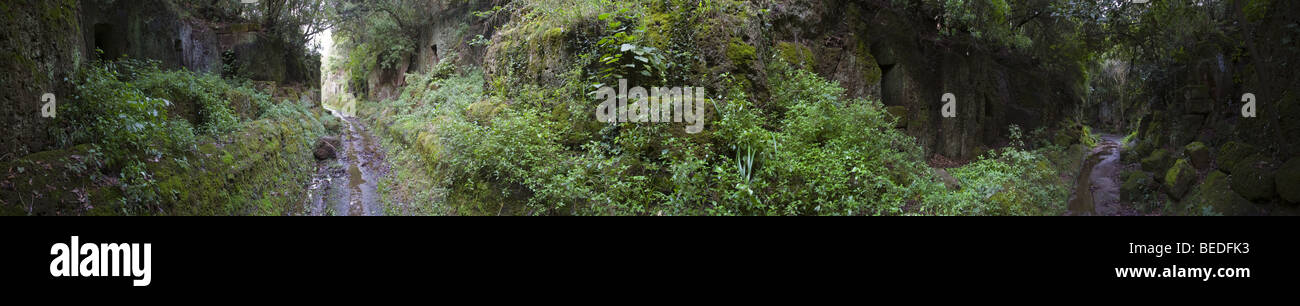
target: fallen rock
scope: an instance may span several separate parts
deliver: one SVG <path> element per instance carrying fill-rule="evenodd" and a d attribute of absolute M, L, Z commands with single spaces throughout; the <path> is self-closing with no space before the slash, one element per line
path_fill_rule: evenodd
<path fill-rule="evenodd" d="M 1284 200 L 1294 204 L 1300 204 L 1300 157 L 1294 157 L 1288 161 L 1276 172 L 1275 179 L 1275 186 L 1278 193 Z"/>
<path fill-rule="evenodd" d="M 337 154 L 338 148 L 342 148 L 341 141 L 338 137 L 321 137 L 316 143 L 313 152 L 314 157 L 318 160 L 325 160 L 337 158 Z"/>
<path fill-rule="evenodd" d="M 1217 164 L 1219 169 L 1227 173 L 1231 174 L 1236 163 L 1259 152 L 1259 149 L 1251 145 L 1234 141 L 1230 141 L 1221 146 L 1217 153 Z"/>
<path fill-rule="evenodd" d="M 1141 160 L 1141 164 L 1142 170 L 1159 174 L 1161 173 L 1165 173 L 1173 163 L 1173 161 L 1170 157 L 1168 151 L 1164 149 L 1157 149 L 1151 153 L 1151 155 Z"/>
<path fill-rule="evenodd" d="M 1196 178 L 1196 174 L 1195 169 L 1191 167 L 1186 159 L 1179 159 L 1167 172 L 1165 176 L 1165 183 L 1166 191 L 1173 199 L 1181 199 L 1192 186 Z"/>
<path fill-rule="evenodd" d="M 1230 180 L 1232 189 L 1245 198 L 1252 201 L 1266 200 L 1272 198 L 1275 193 L 1275 186 L 1274 171 L 1267 160 L 1260 154 L 1256 154 L 1237 162 L 1232 169 Z"/>
<path fill-rule="evenodd" d="M 935 174 L 938 179 L 950 190 L 961 190 L 961 185 L 959 181 L 945 170 L 943 169 L 935 169 Z"/>
<path fill-rule="evenodd" d="M 1193 142 L 1185 147 L 1186 153 L 1190 160 L 1192 165 L 1197 169 L 1208 169 L 1210 166 L 1210 152 L 1207 146 L 1203 143 L 1198 141 L 1199 142 Z"/>
<path fill-rule="evenodd" d="M 1220 171 L 1212 171 L 1206 178 L 1179 206 L 1178 214 L 1187 215 L 1254 215 L 1261 214 L 1260 209 L 1248 200 L 1242 197 L 1232 190 L 1229 183 L 1228 175 Z"/>

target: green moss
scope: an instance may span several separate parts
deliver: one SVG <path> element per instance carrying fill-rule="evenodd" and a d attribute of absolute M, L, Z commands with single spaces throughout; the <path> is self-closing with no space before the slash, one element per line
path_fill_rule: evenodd
<path fill-rule="evenodd" d="M 809 48 L 801 44 L 786 42 L 779 42 L 776 47 L 777 54 L 788 63 L 793 64 L 799 67 L 807 69 L 812 69 L 816 67 L 817 63 L 813 51 Z"/>
<path fill-rule="evenodd" d="M 1274 171 L 1269 167 L 1267 158 L 1260 154 L 1256 154 L 1237 162 L 1234 166 L 1230 178 L 1232 189 L 1245 198 L 1252 201 L 1258 201 L 1270 199 L 1275 195 Z"/>
<path fill-rule="evenodd" d="M 645 36 L 648 45 L 663 50 L 667 49 L 672 36 L 672 31 L 676 23 L 677 18 L 682 16 L 681 12 L 653 12 L 642 18 L 642 26 L 646 28 Z"/>
<path fill-rule="evenodd" d="M 1195 170 L 1186 159 L 1179 159 L 1167 172 L 1164 177 L 1165 180 L 1164 185 L 1168 194 L 1175 199 L 1179 199 L 1183 197 L 1192 185 L 1196 178 L 1196 174 Z"/>
<path fill-rule="evenodd" d="M 858 57 L 859 64 L 862 68 L 864 73 L 863 77 L 865 82 L 868 86 L 879 83 L 882 77 L 882 71 L 877 62 L 874 56 L 870 51 L 870 46 L 865 40 L 861 40 L 858 44 L 856 54 Z"/>
<path fill-rule="evenodd" d="M 55 31 L 49 34 L 56 37 L 65 34 L 72 34 L 70 33 L 59 33 L 60 29 L 67 29 L 69 26 L 75 28 L 79 24 L 75 10 L 78 4 L 76 0 L 62 0 L 58 1 L 39 1 L 43 6 L 42 19 L 46 31 Z"/>
<path fill-rule="evenodd" d="M 1231 173 L 1236 164 L 1250 156 L 1260 152 L 1258 148 L 1249 144 L 1231 141 L 1221 146 L 1218 152 L 1216 161 L 1220 170 Z"/>
<path fill-rule="evenodd" d="M 1141 160 L 1142 170 L 1157 173 L 1165 173 L 1173 163 L 1173 161 L 1168 151 L 1164 149 L 1159 149 L 1154 151 L 1153 151 L 1151 155 Z"/>
<path fill-rule="evenodd" d="M 1204 181 L 1183 201 L 1178 205 L 1178 209 L 1175 213 L 1183 215 L 1216 215 L 1220 214 L 1233 215 L 1244 215 L 1260 213 L 1258 209 L 1251 203 L 1237 194 L 1230 188 L 1228 175 L 1220 171 L 1214 171 L 1207 175 Z"/>
<path fill-rule="evenodd" d="M 744 42 L 739 37 L 733 37 L 729 43 L 726 52 L 727 57 L 739 68 L 744 69 L 750 69 L 756 59 L 756 47 Z"/>

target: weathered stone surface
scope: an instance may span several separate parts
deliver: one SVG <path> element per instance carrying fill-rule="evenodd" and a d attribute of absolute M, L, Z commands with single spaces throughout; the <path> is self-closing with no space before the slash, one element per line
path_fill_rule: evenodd
<path fill-rule="evenodd" d="M 80 1 L 62 0 L 58 1 L 6 1 L 0 5 L 1 14 L 9 19 L 0 25 L 0 85 L 0 123 L 0 157 L 0 161 L 11 160 L 35 152 L 51 149 L 55 139 L 47 132 L 58 121 L 42 117 L 41 108 L 47 101 L 42 100 L 46 93 L 53 94 L 55 105 L 61 108 L 73 102 L 73 85 L 63 79 L 74 77 L 73 73 L 76 67 L 89 61 L 82 39 L 82 29 L 78 21 L 78 13 L 81 5 Z M 68 116 L 65 112 L 57 116 Z"/>
<path fill-rule="evenodd" d="M 1259 154 L 1257 154 L 1240 161 L 1235 164 L 1230 179 L 1232 189 L 1245 198 L 1252 201 L 1258 201 L 1270 199 L 1275 195 L 1275 186 L 1274 171 L 1266 158 Z"/>
<path fill-rule="evenodd" d="M 1218 169 L 1231 174 L 1237 162 L 1257 153 L 1261 150 L 1252 145 L 1233 141 L 1229 141 L 1220 147 L 1217 153 L 1216 163 L 1217 162 Z"/>
<path fill-rule="evenodd" d="M 1210 152 L 1207 146 L 1201 142 L 1193 142 L 1185 147 L 1187 157 L 1189 158 L 1193 166 L 1198 169 L 1208 169 L 1210 166 Z"/>
<path fill-rule="evenodd" d="M 1196 178 L 1196 174 L 1195 169 L 1191 167 L 1186 159 L 1180 159 L 1165 173 L 1165 180 L 1164 184 L 1166 192 L 1175 199 L 1181 199 L 1192 186 Z"/>
<path fill-rule="evenodd" d="M 1276 172 L 1275 179 L 1276 190 L 1283 199 L 1291 203 L 1300 203 L 1300 157 L 1294 157 L 1288 161 Z"/>
<path fill-rule="evenodd" d="M 950 190 L 959 190 L 962 188 L 960 182 L 954 177 L 945 170 L 943 169 L 935 169 L 935 176 Z"/>
<path fill-rule="evenodd" d="M 1183 146 L 1195 140 L 1205 119 L 1206 116 L 1194 114 L 1180 116 L 1174 130 L 1166 132 L 1171 132 L 1170 136 L 1171 144 L 1175 146 Z"/>
<path fill-rule="evenodd" d="M 1151 155 L 1141 160 L 1142 170 L 1155 173 L 1165 173 L 1174 162 L 1167 150 L 1162 149 L 1154 150 Z"/>
<path fill-rule="evenodd" d="M 317 140 L 313 153 L 314 157 L 318 160 L 325 160 L 337 158 L 337 151 L 342 148 L 341 141 L 338 137 L 323 137 Z"/>
<path fill-rule="evenodd" d="M 1229 185 L 1229 176 L 1221 171 L 1212 171 L 1206 178 L 1183 202 L 1179 206 L 1179 214 L 1190 215 L 1213 215 L 1217 214 L 1228 215 L 1252 215 L 1261 213 L 1259 208 L 1233 191 Z"/>

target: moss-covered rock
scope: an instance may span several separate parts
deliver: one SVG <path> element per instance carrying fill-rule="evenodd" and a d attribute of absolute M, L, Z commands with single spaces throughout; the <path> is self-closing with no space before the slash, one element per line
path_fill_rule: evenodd
<path fill-rule="evenodd" d="M 1187 198 L 1178 205 L 1178 214 L 1187 215 L 1214 215 L 1218 214 L 1229 215 L 1248 215 L 1259 214 L 1260 210 L 1252 203 L 1239 195 L 1231 189 L 1228 175 L 1220 171 L 1212 171 L 1206 178 Z"/>
<path fill-rule="evenodd" d="M 1196 179 L 1196 171 L 1189 163 L 1186 159 L 1179 159 L 1166 173 L 1164 177 L 1164 186 L 1167 194 L 1176 199 L 1181 199 L 1192 186 Z"/>
<path fill-rule="evenodd" d="M 817 63 L 813 51 L 808 47 L 801 44 L 790 42 L 779 42 L 776 46 L 777 54 L 788 63 L 807 69 L 812 69 L 816 67 Z"/>
<path fill-rule="evenodd" d="M 863 72 L 863 82 L 866 84 L 877 84 L 882 81 L 883 72 L 876 59 L 870 51 L 870 45 L 864 40 L 859 42 L 856 52 L 858 62 Z"/>
<path fill-rule="evenodd" d="M 729 43 L 726 51 L 726 55 L 737 68 L 744 69 L 752 69 L 754 61 L 757 59 L 756 52 L 756 48 L 737 37 L 733 37 Z"/>
<path fill-rule="evenodd" d="M 1165 173 L 1174 162 L 1168 151 L 1164 149 L 1158 149 L 1153 151 L 1151 155 L 1141 160 L 1141 164 L 1142 170 L 1155 173 Z"/>
<path fill-rule="evenodd" d="M 950 190 L 959 190 L 962 188 L 960 182 L 954 177 L 944 169 L 934 169 L 935 177 L 939 182 L 943 183 L 946 188 Z"/>
<path fill-rule="evenodd" d="M 1252 201 L 1258 201 L 1270 199 L 1275 195 L 1275 186 L 1274 171 L 1270 166 L 1268 160 L 1260 154 L 1255 154 L 1236 163 L 1233 168 L 1230 179 L 1232 189 L 1245 198 Z"/>
<path fill-rule="evenodd" d="M 1189 158 L 1193 166 L 1198 169 L 1208 169 L 1210 166 L 1210 152 L 1207 146 L 1203 143 L 1198 141 L 1190 144 L 1185 147 L 1187 157 Z"/>
<path fill-rule="evenodd" d="M 1283 199 L 1291 203 L 1300 203 L 1300 157 L 1294 157 L 1288 161 L 1276 172 L 1275 179 L 1275 186 L 1278 193 Z"/>
<path fill-rule="evenodd" d="M 1222 171 L 1231 174 L 1233 169 L 1238 162 L 1250 156 L 1260 152 L 1258 148 L 1252 145 L 1233 141 L 1229 141 L 1221 146 L 1217 153 L 1216 160 L 1218 168 Z"/>

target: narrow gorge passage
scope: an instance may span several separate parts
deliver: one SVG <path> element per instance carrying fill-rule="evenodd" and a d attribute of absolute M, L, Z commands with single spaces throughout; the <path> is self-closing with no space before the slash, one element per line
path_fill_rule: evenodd
<path fill-rule="evenodd" d="M 343 90 L 345 75 L 330 73 L 322 76 L 322 106 L 341 122 L 340 135 L 323 138 L 317 145 L 317 170 L 309 189 L 308 210 L 311 215 L 377 216 L 385 214 L 377 186 L 378 182 L 391 171 L 387 159 L 387 151 L 373 137 L 369 128 L 355 116 L 355 102 L 351 95 Z M 323 36 L 322 45 L 330 46 L 323 49 L 323 57 L 327 59 L 335 58 L 332 39 L 329 33 Z M 329 64 L 325 61 L 322 68 Z"/>
<path fill-rule="evenodd" d="M 1077 179 L 1077 183 L 1070 201 L 1067 214 L 1074 215 L 1135 215 L 1139 213 L 1131 207 L 1127 207 L 1122 204 L 1120 198 L 1120 173 L 1123 167 L 1120 158 L 1123 147 L 1123 137 L 1110 134 L 1100 134 L 1100 141 L 1088 155 Z"/>

